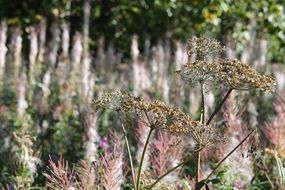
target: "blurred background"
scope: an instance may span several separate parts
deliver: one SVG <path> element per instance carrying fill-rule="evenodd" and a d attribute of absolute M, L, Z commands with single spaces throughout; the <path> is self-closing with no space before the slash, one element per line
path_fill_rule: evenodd
<path fill-rule="evenodd" d="M 106 110 L 99 113 L 91 108 L 92 101 L 106 91 L 123 90 L 150 100 L 159 99 L 170 105 L 180 108 L 198 119 L 200 101 L 199 88 L 181 81 L 174 72 L 188 62 L 187 41 L 192 36 L 206 36 L 218 39 L 227 48 L 221 57 L 238 58 L 242 62 L 250 65 L 262 73 L 273 75 L 277 79 L 276 93 L 272 95 L 255 92 L 236 92 L 223 111 L 227 114 L 222 114 L 215 120 L 224 126 L 237 124 L 245 128 L 225 128 L 226 134 L 231 138 L 238 139 L 243 138 L 233 132 L 238 131 L 242 134 L 251 127 L 257 127 L 262 140 L 262 151 L 257 159 L 250 158 L 246 162 L 247 171 L 240 171 L 247 177 L 226 179 L 229 187 L 234 186 L 238 189 L 252 188 L 267 189 L 279 189 L 281 183 L 272 152 L 277 151 L 279 156 L 284 158 L 285 143 L 283 137 L 285 133 L 284 117 L 285 111 L 284 97 L 285 93 L 285 5 L 284 0 L 179 0 L 14 0 L 0 0 L 0 162 L 0 188 L 25 189 L 43 187 L 46 181 L 42 172 L 46 171 L 49 155 L 54 159 L 58 159 L 60 155 L 71 163 L 75 163 L 82 159 L 94 161 L 103 144 L 112 142 L 108 136 L 110 130 L 119 130 L 118 117 L 110 111 Z M 206 114 L 210 114 L 225 92 L 217 89 L 209 89 L 206 96 Z M 145 132 L 140 131 L 132 141 L 133 153 L 140 149 L 140 140 Z M 243 151 L 232 162 L 232 171 L 239 171 L 244 161 L 240 159 Z M 226 148 L 222 148 L 215 158 L 204 154 L 205 163 L 214 163 Z M 190 166 L 179 173 L 181 179 L 194 173 Z M 236 187 L 241 183 L 241 188 Z"/>

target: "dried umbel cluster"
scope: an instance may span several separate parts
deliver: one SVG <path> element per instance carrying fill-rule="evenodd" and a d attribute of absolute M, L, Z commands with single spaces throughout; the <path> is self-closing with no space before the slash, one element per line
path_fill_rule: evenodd
<path fill-rule="evenodd" d="M 204 125 L 198 127 L 192 132 L 192 136 L 193 138 L 196 143 L 195 147 L 195 151 L 199 151 L 206 147 L 211 147 L 211 146 L 220 142 L 224 142 L 225 138 L 219 133 L 218 129 L 210 125 Z"/>
<path fill-rule="evenodd" d="M 188 53 L 189 57 L 193 55 L 196 55 L 198 60 L 203 60 L 208 56 L 218 55 L 222 52 L 224 51 L 224 47 L 222 46 L 220 42 L 215 39 L 207 37 L 192 37 L 194 38 L 190 38 L 188 44 L 189 44 L 189 48 Z"/>
<path fill-rule="evenodd" d="M 181 70 L 177 70 L 176 73 L 178 73 L 182 78 L 182 79 L 191 83 L 195 83 L 198 82 L 203 83 L 208 82 L 213 80 L 213 73 L 210 68 L 211 65 L 212 64 L 205 61 L 203 61 L 197 60 L 197 61 L 183 65 L 183 67 Z"/>
<path fill-rule="evenodd" d="M 189 56 L 195 53 L 195 54 L 199 55 L 196 61 L 185 64 L 181 70 L 176 71 L 183 79 L 192 83 L 198 82 L 202 84 L 205 83 L 213 83 L 218 86 L 222 85 L 231 89 L 243 90 L 254 89 L 260 90 L 262 91 L 273 92 L 276 84 L 275 79 L 271 76 L 259 74 L 259 73 L 248 65 L 240 62 L 236 59 L 228 59 L 211 62 L 205 61 L 204 58 L 207 54 L 208 55 L 218 54 L 223 51 L 223 48 L 219 42 L 214 39 L 202 37 L 200 38 L 194 37 L 189 40 Z"/>
<path fill-rule="evenodd" d="M 158 182 L 154 187 L 151 188 L 154 190 L 176 190 L 178 188 L 176 184 L 175 183 L 171 183 L 161 180 L 163 181 Z M 143 188 L 141 189 L 146 189 L 152 184 L 156 181 L 153 177 L 153 175 L 152 175 L 148 172 L 144 172 L 142 175 L 142 180 Z"/>
<path fill-rule="evenodd" d="M 183 79 L 192 83 L 198 82 L 203 83 L 210 82 L 227 87 L 232 89 L 241 90 L 255 89 L 269 92 L 273 92 L 275 87 L 276 83 L 274 78 L 268 75 L 262 75 L 248 65 L 242 63 L 236 59 L 226 59 L 221 61 L 210 63 L 203 61 L 196 61 L 193 63 L 189 63 L 183 66 L 182 70 L 178 70 L 177 73 L 180 74 Z"/>
<path fill-rule="evenodd" d="M 232 89 L 242 90 L 253 89 L 257 89 L 262 91 L 273 92 L 275 87 L 276 83 L 274 78 L 268 75 L 262 75 L 248 65 L 242 63 L 236 59 L 227 59 L 217 63 L 213 63 L 211 67 L 211 69 L 213 73 L 215 78 L 217 78 L 218 82 Z"/>
<path fill-rule="evenodd" d="M 170 107 L 166 105 L 160 101 L 147 102 L 140 98 L 131 95 L 126 93 L 116 92 L 114 93 L 107 93 L 102 96 L 96 103 L 98 106 L 106 108 L 113 109 L 120 112 L 131 113 L 131 112 L 135 113 L 149 126 L 156 129 L 164 129 L 169 132 L 173 134 L 189 134 L 193 136 L 199 146 L 209 145 L 207 143 L 214 139 L 209 137 L 211 136 L 215 136 L 216 132 L 213 126 L 202 124 L 198 121 L 193 120 L 190 116 L 179 109 Z M 207 135 L 207 138 L 202 137 Z"/>
<path fill-rule="evenodd" d="M 122 93 L 117 91 L 118 92 L 113 92 L 104 94 L 96 103 L 101 107 L 112 109 L 120 112 L 129 113 L 135 113 L 142 118 L 143 117 L 147 119 L 146 123 L 150 126 L 156 128 L 164 128 L 173 133 L 182 133 L 187 134 L 201 123 L 193 120 L 191 117 L 180 110 L 166 106 L 163 102 L 157 101 L 151 102 L 147 102 L 142 99 L 138 97 L 135 97 L 131 95 L 126 93 Z"/>

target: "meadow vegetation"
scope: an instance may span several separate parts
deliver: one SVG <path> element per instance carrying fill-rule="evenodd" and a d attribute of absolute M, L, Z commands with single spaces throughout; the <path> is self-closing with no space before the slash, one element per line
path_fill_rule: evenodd
<path fill-rule="evenodd" d="M 161 189 L 169 190 L 180 189 L 193 190 L 206 189 L 229 190 L 261 190 L 285 188 L 285 171 L 284 167 L 285 153 L 285 72 L 284 63 L 285 15 L 284 8 L 280 0 L 242 1 L 220 0 L 202 1 L 132 1 L 126 0 L 94 1 L 90 0 L 78 1 L 69 0 L 51 1 L 42 1 L 36 6 L 32 0 L 18 2 L 17 6 L 9 2 L 0 2 L 0 189 L 7 190 L 19 189 L 112 190 L 126 189 L 135 190 Z"/>

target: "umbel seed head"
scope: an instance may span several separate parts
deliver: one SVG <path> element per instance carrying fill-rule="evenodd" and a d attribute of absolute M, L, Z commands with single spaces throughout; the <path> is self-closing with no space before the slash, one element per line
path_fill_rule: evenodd
<path fill-rule="evenodd" d="M 224 51 L 225 48 L 223 47 L 219 41 L 213 38 L 205 37 L 193 37 L 189 39 L 188 43 L 189 47 L 188 52 L 188 56 L 191 57 L 192 55 L 196 55 L 198 61 L 199 60 L 206 60 L 204 59 L 208 56 L 220 55 L 219 54 Z"/>
<path fill-rule="evenodd" d="M 232 89 L 242 90 L 255 89 L 263 91 L 272 92 L 274 92 L 275 88 L 276 82 L 274 78 L 268 75 L 264 75 L 260 74 L 254 69 L 252 68 L 248 65 L 240 62 L 239 60 L 235 59 L 228 59 L 220 61 L 212 66 L 211 69 L 217 79 L 218 82 Z"/>
<path fill-rule="evenodd" d="M 190 56 L 196 53 L 197 58 L 194 62 L 190 62 L 184 65 L 180 70 L 176 71 L 183 79 L 192 83 L 198 82 L 201 83 L 212 84 L 215 86 L 223 86 L 227 87 L 231 89 L 242 90 L 256 89 L 261 91 L 274 92 L 276 83 L 275 79 L 269 75 L 265 75 L 259 74 L 256 70 L 252 68 L 248 65 L 243 63 L 236 59 L 227 59 L 216 61 L 210 62 L 205 60 L 205 57 L 221 53 L 224 49 L 218 41 L 214 39 L 205 37 L 194 37 L 189 40 L 189 46 L 188 55 Z"/>
<path fill-rule="evenodd" d="M 128 113 L 134 113 L 143 120 L 142 116 L 147 115 L 148 121 L 142 121 L 155 129 L 161 129 L 166 131 L 172 134 L 179 135 L 189 135 L 193 137 L 199 147 L 204 147 L 210 145 L 212 142 L 217 141 L 217 132 L 213 126 L 203 124 L 198 121 L 193 120 L 191 116 L 185 113 L 179 109 L 168 106 L 162 102 L 157 100 L 151 102 L 147 102 L 140 98 L 133 96 L 129 94 L 118 92 L 110 92 L 112 93 L 107 93 L 102 96 L 95 102 L 101 107 L 112 109 L 116 111 Z"/>

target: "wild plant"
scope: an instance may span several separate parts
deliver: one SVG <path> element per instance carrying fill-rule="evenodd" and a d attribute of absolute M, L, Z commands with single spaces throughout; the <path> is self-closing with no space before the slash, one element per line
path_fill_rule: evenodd
<path fill-rule="evenodd" d="M 272 189 L 281 189 L 285 187 L 285 172 L 284 165 L 282 161 L 285 157 L 285 143 L 284 139 L 285 129 L 284 125 L 285 119 L 285 101 L 282 97 L 280 92 L 274 105 L 275 106 L 276 116 L 269 118 L 269 120 L 265 122 L 261 128 L 266 138 L 268 139 L 269 143 L 262 156 L 257 160 L 260 161 L 256 163 L 257 167 L 262 169 L 264 175 L 267 179 Z M 268 175 L 268 173 L 276 173 L 276 175 L 272 175 L 273 178 Z M 277 171 L 274 171 L 274 166 L 278 166 L 277 167 Z M 277 163 L 275 165 L 269 164 L 271 162 Z M 268 159 L 270 162 L 268 163 Z"/>
<path fill-rule="evenodd" d="M 76 176 L 74 166 L 70 169 L 70 167 L 68 161 L 63 160 L 65 159 L 60 158 L 57 163 L 53 162 L 53 161 L 50 157 L 49 164 L 49 169 L 51 172 L 51 174 L 45 173 L 44 172 L 44 176 L 48 179 L 47 180 L 46 186 L 51 189 L 75 189 L 76 185 Z"/>
<path fill-rule="evenodd" d="M 201 152 L 206 148 L 225 140 L 222 130 L 212 123 L 213 119 L 218 113 L 233 90 L 248 90 L 252 89 L 269 92 L 274 92 L 275 79 L 268 75 L 262 75 L 248 65 L 243 63 L 236 59 L 222 59 L 214 60 L 209 58 L 217 56 L 225 49 L 216 39 L 204 37 L 194 37 L 189 40 L 189 49 L 188 54 L 190 62 L 184 65 L 180 69 L 175 72 L 180 75 L 182 79 L 186 81 L 185 85 L 189 85 L 189 83 L 198 83 L 200 87 L 201 100 L 200 111 L 200 119 L 198 122 L 188 114 L 177 108 L 169 106 L 162 102 L 157 100 L 151 101 L 146 101 L 142 98 L 133 96 L 127 93 L 117 92 L 106 93 L 94 102 L 95 108 L 107 108 L 117 112 L 122 121 L 127 117 L 134 118 L 143 123 L 145 127 L 148 127 L 148 134 L 145 140 L 137 170 L 134 166 L 126 130 L 132 130 L 131 126 L 126 127 L 123 121 L 121 125 L 128 153 L 133 185 L 135 190 L 159 188 L 164 183 L 160 180 L 193 159 L 193 156 L 188 156 L 180 163 L 155 179 L 150 178 L 147 172 L 143 172 L 143 167 L 147 150 L 151 140 L 152 135 L 158 130 L 162 130 L 172 135 L 192 138 L 195 142 L 195 146 L 192 152 L 195 158 L 195 180 L 196 184 L 195 189 L 198 190 L 206 186 L 211 182 L 210 178 L 215 174 L 227 158 L 233 154 L 256 130 L 252 128 L 238 143 L 237 145 L 218 162 L 207 177 L 201 179 Z M 205 93 L 209 87 L 218 87 L 218 89 L 227 89 L 226 94 L 218 104 L 209 118 L 205 118 Z M 196 57 L 195 61 L 192 57 Z"/>

